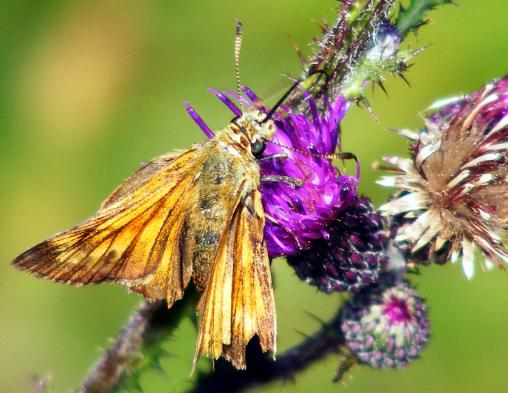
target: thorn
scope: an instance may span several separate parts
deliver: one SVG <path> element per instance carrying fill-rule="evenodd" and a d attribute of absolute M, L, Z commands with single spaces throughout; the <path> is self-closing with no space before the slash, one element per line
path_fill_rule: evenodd
<path fill-rule="evenodd" d="M 307 60 L 301 51 L 295 39 L 291 36 L 289 37 L 292 45 L 296 52 L 300 62 L 303 69 L 306 69 L 307 65 Z"/>
<path fill-rule="evenodd" d="M 138 379 L 135 379 L 126 387 L 129 392 L 139 393 L 143 393 L 143 389 Z"/>
<path fill-rule="evenodd" d="M 345 376 L 349 373 L 352 368 L 356 363 L 356 359 L 354 355 L 352 355 L 346 348 L 340 348 L 340 357 L 339 364 L 335 373 L 333 380 L 334 383 L 336 383 L 343 380 Z"/>
<path fill-rule="evenodd" d="M 322 15 L 320 20 L 318 23 L 320 24 L 318 25 L 321 29 L 323 34 L 326 34 L 330 28 L 330 27 L 325 17 Z"/>
<path fill-rule="evenodd" d="M 406 83 L 408 87 L 411 87 L 411 85 L 409 81 L 407 79 L 403 73 L 399 73 L 398 76 Z"/>
<path fill-rule="evenodd" d="M 296 333 L 301 336 L 301 337 L 306 339 L 310 337 L 309 335 L 299 330 L 295 330 Z"/>
<path fill-rule="evenodd" d="M 315 314 L 309 311 L 305 311 L 305 314 L 314 320 L 318 322 L 322 325 L 326 325 L 326 321 L 325 321 L 321 318 Z"/>
<path fill-rule="evenodd" d="M 151 362 L 150 367 L 159 372 L 160 373 L 164 374 L 162 375 L 167 375 L 160 362 L 160 359 L 156 358 Z"/>
<path fill-rule="evenodd" d="M 357 101 L 357 105 L 361 107 L 363 105 L 365 108 L 376 122 L 379 124 L 381 123 L 379 119 L 373 110 L 370 104 L 367 99 L 363 96 L 356 98 Z"/>
<path fill-rule="evenodd" d="M 431 23 L 431 19 L 427 19 L 417 24 L 413 27 L 413 30 L 416 37 L 420 28 L 430 24 Z"/>
<path fill-rule="evenodd" d="M 399 174 L 400 172 L 397 168 L 392 166 L 381 163 L 377 161 L 374 161 L 371 165 L 373 170 L 380 170 L 385 172 Z"/>
<path fill-rule="evenodd" d="M 378 80 L 377 82 L 377 86 L 378 84 L 381 89 L 382 89 L 386 96 L 386 97 L 390 98 L 389 97 L 388 93 L 382 81 L 380 80 Z"/>
<path fill-rule="evenodd" d="M 297 78 L 288 73 L 282 73 L 279 75 L 286 79 L 292 83 L 294 83 L 300 79 L 298 78 Z"/>
<path fill-rule="evenodd" d="M 159 357 L 162 358 L 168 358 L 173 356 L 172 354 L 163 348 L 160 348 L 158 354 Z"/>
<path fill-rule="evenodd" d="M 324 34 L 326 33 L 326 29 L 323 23 L 323 22 L 322 18 L 321 20 L 312 19 L 311 22 L 319 29 L 322 34 Z"/>

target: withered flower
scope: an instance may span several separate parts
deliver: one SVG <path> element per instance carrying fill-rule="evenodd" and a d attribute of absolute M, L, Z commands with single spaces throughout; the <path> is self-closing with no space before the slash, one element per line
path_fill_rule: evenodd
<path fill-rule="evenodd" d="M 475 268 L 475 248 L 481 250 L 483 267 L 490 268 L 508 262 L 508 251 L 503 243 L 508 223 L 508 76 L 487 85 L 479 91 L 463 97 L 441 102 L 431 107 L 425 118 L 425 127 L 418 133 L 404 130 L 400 132 L 410 140 L 410 158 L 386 157 L 385 161 L 393 166 L 396 175 L 380 178 L 379 184 L 398 188 L 400 192 L 391 200 L 379 209 L 386 214 L 393 217 L 398 224 L 396 241 L 410 246 L 413 256 L 425 248 L 428 260 L 444 255 L 446 260 L 456 261 L 461 257 L 464 273 L 469 279 L 473 276 Z"/>

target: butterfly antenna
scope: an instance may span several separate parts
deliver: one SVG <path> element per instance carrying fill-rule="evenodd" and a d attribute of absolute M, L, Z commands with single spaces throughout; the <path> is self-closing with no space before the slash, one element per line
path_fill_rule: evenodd
<path fill-rule="evenodd" d="M 302 79 L 297 79 L 293 84 L 279 100 L 272 108 L 268 114 L 266 116 L 261 122 L 262 125 L 264 123 L 271 119 L 274 114 L 284 102 L 293 91 L 299 86 L 302 81 Z M 327 72 L 319 70 L 315 70 L 311 72 L 310 72 L 307 77 L 309 77 L 315 74 L 323 74 L 328 78 Z"/>
<path fill-rule="evenodd" d="M 272 108 L 268 114 L 266 116 L 261 122 L 261 125 L 269 120 L 270 120 L 275 113 L 288 97 L 299 85 L 302 81 L 301 79 L 297 79 L 293 84 L 279 100 Z"/>
<path fill-rule="evenodd" d="M 242 96 L 240 77 L 240 55 L 242 43 L 243 36 L 242 23 L 238 20 L 236 20 L 236 30 L 234 48 L 235 70 L 235 75 L 237 91 L 238 95 Z M 241 100 L 239 102 L 240 108 L 242 113 L 245 113 L 245 109 L 243 104 Z"/>

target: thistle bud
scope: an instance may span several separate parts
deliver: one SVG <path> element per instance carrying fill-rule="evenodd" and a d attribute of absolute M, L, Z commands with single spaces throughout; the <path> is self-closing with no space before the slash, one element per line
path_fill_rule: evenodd
<path fill-rule="evenodd" d="M 410 361 L 417 358 L 429 339 L 429 323 L 425 304 L 422 298 L 405 281 L 396 282 L 394 277 L 389 276 L 377 285 L 372 286 L 353 296 L 344 307 L 341 318 L 341 328 L 346 346 L 350 353 L 354 355 L 359 363 L 363 363 L 375 368 L 397 368 L 407 366 Z"/>

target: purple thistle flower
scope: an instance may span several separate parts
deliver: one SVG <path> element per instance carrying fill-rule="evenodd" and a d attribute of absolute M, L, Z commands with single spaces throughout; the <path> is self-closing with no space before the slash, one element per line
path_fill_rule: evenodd
<path fill-rule="evenodd" d="M 461 257 L 464 273 L 470 279 L 474 273 L 475 249 L 480 249 L 484 266 L 489 269 L 496 264 L 503 268 L 502 262 L 508 263 L 508 251 L 503 243 L 508 227 L 508 112 L 508 76 L 485 86 L 481 91 L 456 99 L 443 101 L 431 107 L 426 119 L 426 127 L 418 134 L 408 131 L 401 132 L 411 140 L 410 159 L 387 157 L 386 161 L 395 167 L 396 176 L 382 178 L 379 183 L 386 186 L 392 186 L 401 190 L 397 196 L 380 208 L 386 214 L 394 217 L 397 233 L 396 242 L 409 249 L 415 260 L 425 258 L 443 263 L 450 259 L 454 262 Z"/>
<path fill-rule="evenodd" d="M 347 207 L 356 194 L 357 178 L 339 173 L 330 160 L 318 156 L 333 154 L 337 148 L 339 133 L 339 123 L 349 107 L 348 103 L 341 97 L 331 105 L 325 103 L 324 115 L 318 114 L 315 103 L 309 98 L 311 117 L 294 113 L 287 109 L 287 117 L 276 116 L 277 130 L 272 142 L 267 145 L 265 156 L 286 154 L 288 158 L 271 160 L 261 162 L 261 175 L 266 176 L 287 176 L 303 180 L 304 186 L 295 188 L 288 184 L 279 182 L 262 183 L 263 203 L 268 218 L 265 233 L 268 249 L 271 256 L 292 255 L 309 248 L 313 240 L 331 237 L 327 226 L 336 216 L 338 211 Z"/>
<path fill-rule="evenodd" d="M 262 181 L 261 189 L 263 206 L 266 214 L 265 237 L 270 257 L 296 254 L 310 247 L 312 241 L 321 238 L 329 238 L 328 224 L 336 217 L 338 212 L 347 207 L 356 195 L 357 177 L 341 174 L 333 165 L 329 156 L 336 152 L 339 142 L 339 124 L 351 104 L 341 97 L 331 104 L 327 101 L 323 102 L 323 114 L 318 113 L 317 105 L 311 97 L 306 96 L 309 114 L 294 113 L 289 107 L 283 107 L 272 118 L 276 126 L 276 133 L 272 140 L 267 142 L 263 155 L 259 160 L 261 176 L 266 177 L 284 176 L 303 181 L 303 186 L 297 187 L 280 181 Z M 246 106 L 254 106 L 263 112 L 268 113 L 268 109 L 261 104 L 259 99 L 250 89 L 243 87 L 244 97 L 228 91 L 219 92 L 211 90 L 237 117 L 239 110 L 229 98 L 242 102 Z M 196 122 L 209 137 L 208 128 L 191 107 L 187 105 L 187 109 Z"/>
<path fill-rule="evenodd" d="M 341 328 L 347 349 L 356 357 L 359 362 L 375 368 L 397 368 L 407 366 L 411 360 L 416 359 L 429 340 L 429 323 L 425 303 L 415 290 L 410 287 L 408 283 L 401 281 L 396 283 L 394 275 L 383 277 L 378 285 L 373 286 L 355 295 L 345 304 L 341 317 Z"/>
<path fill-rule="evenodd" d="M 355 292 L 378 281 L 381 270 L 387 263 L 386 248 L 387 240 L 382 218 L 374 209 L 368 198 L 362 197 L 355 199 L 347 209 L 339 214 L 328 226 L 330 236 L 326 239 L 318 239 L 313 242 L 311 248 L 297 255 L 288 257 L 288 262 L 295 270 L 300 279 L 304 280 L 309 284 L 318 286 L 321 291 L 328 293 L 335 291 L 351 291 Z"/>

